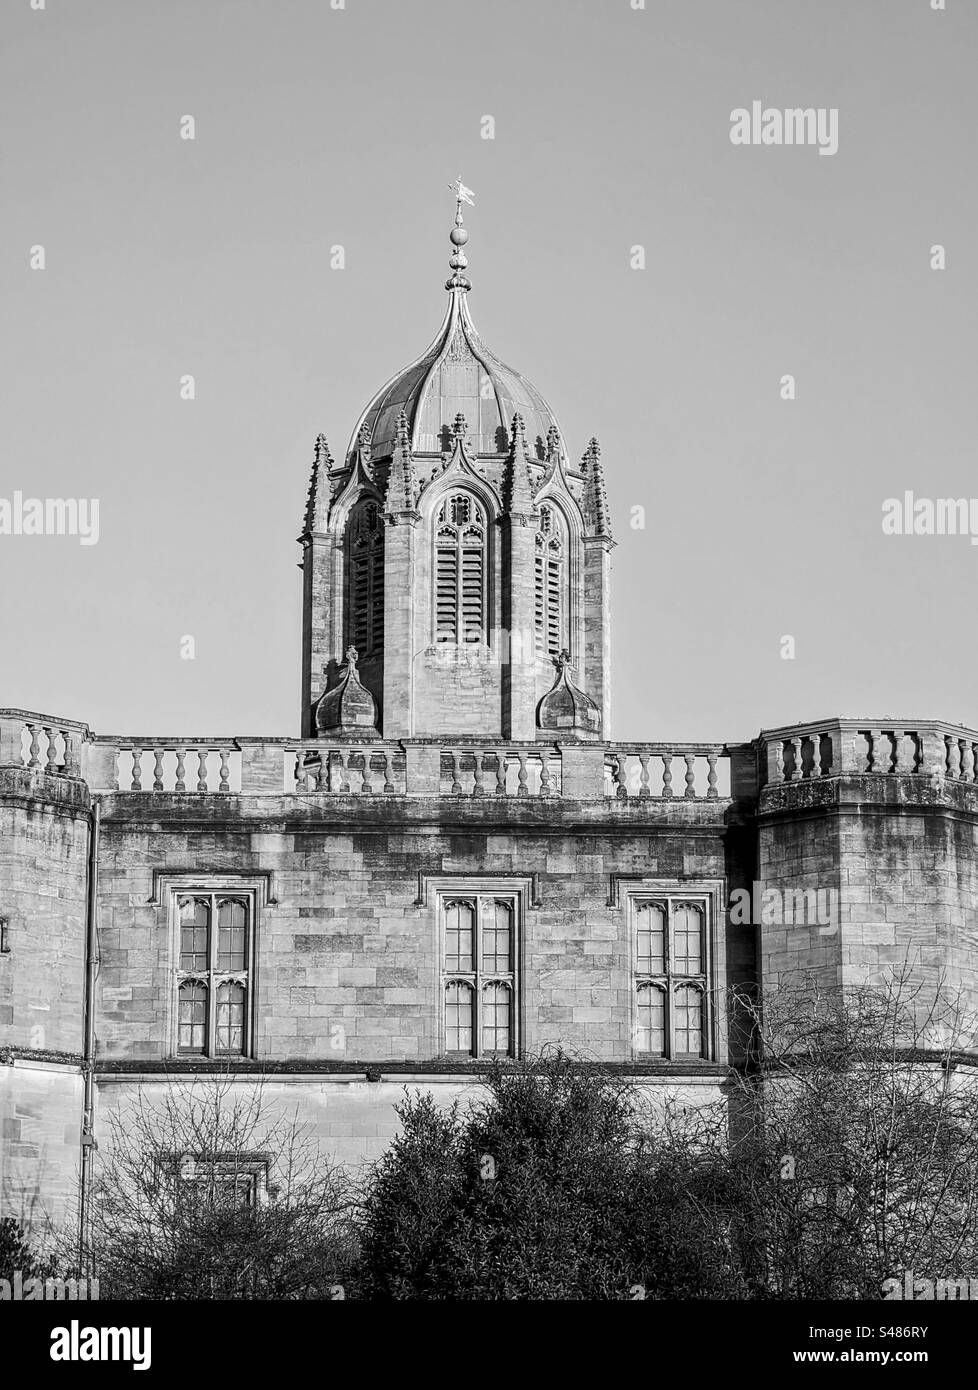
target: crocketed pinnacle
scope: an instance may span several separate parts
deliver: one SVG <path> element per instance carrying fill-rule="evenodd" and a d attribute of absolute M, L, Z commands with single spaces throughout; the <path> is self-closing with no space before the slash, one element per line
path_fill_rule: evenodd
<path fill-rule="evenodd" d="M 325 530 L 330 497 L 330 472 L 334 466 L 325 435 L 321 433 L 316 438 L 313 462 L 303 525 L 303 533 L 308 534 Z"/>
<path fill-rule="evenodd" d="M 523 417 L 518 413 L 513 416 L 510 448 L 506 461 L 504 475 L 504 503 L 507 512 L 513 515 L 529 516 L 534 510 L 533 490 Z"/>
<path fill-rule="evenodd" d="M 406 411 L 402 409 L 397 417 L 393 455 L 387 489 L 386 508 L 388 513 L 398 514 L 415 513 L 417 498 L 417 483 L 410 443 L 409 427 Z"/>
<path fill-rule="evenodd" d="M 596 438 L 591 438 L 582 460 L 582 469 L 585 479 L 582 508 L 589 535 L 611 539 L 611 530 L 608 503 L 600 447 Z"/>

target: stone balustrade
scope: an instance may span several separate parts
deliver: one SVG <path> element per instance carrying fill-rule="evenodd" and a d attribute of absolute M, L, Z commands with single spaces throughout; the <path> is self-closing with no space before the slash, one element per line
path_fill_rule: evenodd
<path fill-rule="evenodd" d="M 119 790 L 178 793 L 193 792 L 237 792 L 241 790 L 241 755 L 234 740 L 185 741 L 171 740 L 135 741 L 119 749 L 117 773 Z"/>
<path fill-rule="evenodd" d="M 18 766 L 55 775 L 78 777 L 82 775 L 81 766 L 83 747 L 90 735 L 87 724 L 22 710 L 0 710 L 0 766 Z"/>
<path fill-rule="evenodd" d="M 978 732 L 938 721 L 839 719 L 797 724 L 767 731 L 750 744 L 498 742 L 473 740 L 335 741 L 246 738 L 174 739 L 96 736 L 86 724 L 22 710 L 0 710 L 0 765 L 46 775 L 83 779 L 94 792 L 193 795 L 385 795 L 466 798 L 499 797 L 610 801 L 626 805 L 676 800 L 714 802 L 755 796 L 760 788 L 849 774 L 942 779 L 955 783 L 978 784 Z"/>
<path fill-rule="evenodd" d="M 457 746 L 441 749 L 440 764 L 440 792 L 445 795 L 466 796 L 560 796 L 562 792 L 561 757 L 558 748 L 540 744 L 508 744 L 485 748 Z"/>
<path fill-rule="evenodd" d="M 939 721 L 878 720 L 872 721 L 847 719 L 792 726 L 762 733 L 759 742 L 763 751 L 762 763 L 768 786 L 845 774 L 942 778 L 974 784 L 978 778 L 978 732 Z"/>
<path fill-rule="evenodd" d="M 406 758 L 398 744 L 372 744 L 332 746 L 309 740 L 285 749 L 285 792 L 298 794 L 318 792 L 340 794 L 406 793 Z"/>
<path fill-rule="evenodd" d="M 639 745 L 613 745 L 605 752 L 605 778 L 604 795 L 620 800 L 671 799 L 675 798 L 716 800 L 730 796 L 730 778 L 724 745 L 702 744 L 677 745 L 656 743 Z"/>

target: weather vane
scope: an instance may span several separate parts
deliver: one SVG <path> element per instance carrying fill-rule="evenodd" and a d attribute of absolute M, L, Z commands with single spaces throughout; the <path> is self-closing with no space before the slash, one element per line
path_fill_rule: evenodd
<path fill-rule="evenodd" d="M 454 184 L 450 184 L 447 186 L 455 192 L 457 204 L 457 222 L 461 222 L 461 208 L 463 203 L 470 205 L 474 205 L 474 192 L 465 186 L 459 175 Z"/>

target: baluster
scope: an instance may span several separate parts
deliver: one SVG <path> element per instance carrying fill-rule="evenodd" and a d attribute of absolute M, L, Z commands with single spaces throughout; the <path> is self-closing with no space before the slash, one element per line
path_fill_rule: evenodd
<path fill-rule="evenodd" d="M 881 731 L 880 735 L 883 764 L 882 770 L 889 775 L 894 771 L 896 744 L 895 736 L 891 738 L 889 731 Z"/>
<path fill-rule="evenodd" d="M 811 736 L 812 748 L 812 763 L 810 773 L 812 779 L 822 776 L 821 736 L 818 731 L 814 731 Z"/>
<path fill-rule="evenodd" d="M 339 761 L 340 779 L 340 792 L 347 794 L 351 793 L 350 775 L 351 767 L 351 754 L 345 749 L 337 749 L 337 757 Z"/>
<path fill-rule="evenodd" d="M 207 780 L 208 768 L 208 754 L 209 750 L 205 748 L 197 749 L 198 763 L 197 793 L 208 792 L 208 784 Z"/>
<path fill-rule="evenodd" d="M 776 780 L 783 782 L 786 778 L 784 751 L 785 746 L 784 741 L 779 739 L 776 743 L 775 748 L 775 766 Z"/>
<path fill-rule="evenodd" d="M 65 748 L 65 757 L 64 772 L 70 776 L 76 776 L 80 774 L 80 767 L 75 752 L 74 743 L 71 732 L 66 729 L 63 733 Z"/>
<path fill-rule="evenodd" d="M 475 750 L 473 754 L 474 764 L 473 774 L 474 780 L 472 794 L 475 797 L 480 797 L 486 795 L 483 779 L 482 754 L 480 750 Z"/>
<path fill-rule="evenodd" d="M 961 752 L 959 741 L 955 738 L 946 735 L 947 757 L 947 775 L 955 780 L 961 776 Z"/>
<path fill-rule="evenodd" d="M 547 751 L 541 751 L 541 771 L 540 796 L 545 797 L 553 796 L 553 784 L 549 767 L 549 755 Z"/>
<path fill-rule="evenodd" d="M 793 753 L 793 766 L 790 781 L 798 781 L 802 780 L 803 774 L 802 739 L 798 737 L 791 737 L 790 741 Z"/>
<path fill-rule="evenodd" d="M 45 726 L 44 731 L 48 741 L 45 772 L 49 774 L 56 774 L 59 770 L 57 759 L 56 736 L 55 729 Z"/>
<path fill-rule="evenodd" d="M 717 763 L 718 759 L 717 754 L 712 752 L 707 754 L 708 770 L 708 782 L 707 799 L 718 799 L 719 794 L 717 787 Z"/>
<path fill-rule="evenodd" d="M 373 793 L 371 762 L 369 748 L 362 749 L 362 774 L 361 793 L 369 795 Z"/>
<path fill-rule="evenodd" d="M 141 773 L 141 769 L 142 747 L 133 747 L 131 750 L 133 762 L 132 767 L 131 785 L 130 790 L 138 792 L 142 790 Z"/>
<path fill-rule="evenodd" d="M 527 759 L 527 755 L 526 751 L 521 749 L 518 753 L 519 764 L 517 796 L 528 796 Z"/>
<path fill-rule="evenodd" d="M 30 723 L 27 727 L 30 732 L 31 738 L 27 766 L 30 768 L 37 768 L 40 764 L 40 731 L 39 727 Z"/>
<path fill-rule="evenodd" d="M 663 799 L 672 799 L 674 796 L 672 785 L 672 776 L 671 763 L 674 755 L 671 751 L 661 755 L 663 767 L 663 780 L 662 795 Z"/>
<path fill-rule="evenodd" d="M 496 794 L 506 796 L 506 759 L 504 753 L 499 750 L 494 750 L 496 760 Z"/>
<path fill-rule="evenodd" d="M 685 776 L 686 788 L 684 794 L 685 798 L 695 798 L 697 794 L 695 786 L 695 755 L 690 753 L 682 754 L 686 764 L 686 771 Z"/>
<path fill-rule="evenodd" d="M 974 781 L 975 763 L 973 746 L 969 740 L 966 739 L 962 741 L 961 750 L 961 778 L 967 782 Z"/>
<path fill-rule="evenodd" d="M 153 788 L 155 792 L 163 791 L 164 787 L 163 780 L 163 765 L 164 747 L 157 746 L 154 750 L 154 783 Z"/>
<path fill-rule="evenodd" d="M 462 787 L 459 775 L 460 769 L 460 754 L 458 750 L 452 748 L 450 755 L 452 762 L 452 769 L 451 773 L 452 779 L 450 790 L 450 794 L 457 795 L 462 794 Z"/>
<path fill-rule="evenodd" d="M 650 785 L 649 762 L 649 754 L 647 750 L 639 750 L 640 770 L 640 786 L 638 795 L 640 799 L 647 799 L 651 796 Z"/>
<path fill-rule="evenodd" d="M 627 799 L 628 793 L 625 770 L 625 759 L 619 751 L 612 752 L 613 766 L 612 770 L 613 782 L 616 789 L 615 794 L 617 799 Z"/>
<path fill-rule="evenodd" d="M 383 749 L 380 754 L 383 761 L 382 768 L 384 780 L 383 793 L 394 793 L 395 787 L 391 779 L 393 767 L 393 756 L 389 750 Z"/>
<path fill-rule="evenodd" d="M 230 791 L 229 782 L 230 769 L 229 765 L 230 757 L 230 750 L 223 747 L 220 751 L 220 775 L 219 792 L 226 792 Z"/>
<path fill-rule="evenodd" d="M 175 747 L 176 761 L 176 773 L 175 792 L 182 793 L 186 791 L 185 768 L 186 749 L 182 746 Z"/>

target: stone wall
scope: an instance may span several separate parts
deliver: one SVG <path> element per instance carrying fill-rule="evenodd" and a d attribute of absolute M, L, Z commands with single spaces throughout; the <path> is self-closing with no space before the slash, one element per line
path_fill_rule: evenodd
<path fill-rule="evenodd" d="M 729 803 L 679 802 L 672 808 L 546 799 L 353 797 L 309 798 L 108 796 L 104 802 L 100 884 L 99 1059 L 163 1059 L 170 1045 L 174 988 L 168 970 L 171 925 L 159 873 L 260 875 L 266 898 L 258 926 L 257 1054 L 260 1058 L 376 1062 L 432 1059 L 439 1055 L 441 984 L 435 897 L 439 874 L 525 883 L 528 897 L 522 952 L 523 1047 L 532 1052 L 556 1043 L 597 1060 L 631 1062 L 632 974 L 625 898 L 613 902 L 613 879 L 682 882 L 686 887 L 750 873 L 741 833 L 725 824 Z M 732 933 L 724 919 L 717 924 L 718 991 L 753 974 L 753 940 L 740 929 Z"/>
<path fill-rule="evenodd" d="M 83 1080 L 80 1066 L 19 1058 L 0 1066 L 0 1215 L 16 1217 L 41 1242 L 76 1218 L 83 1098 Z"/>

